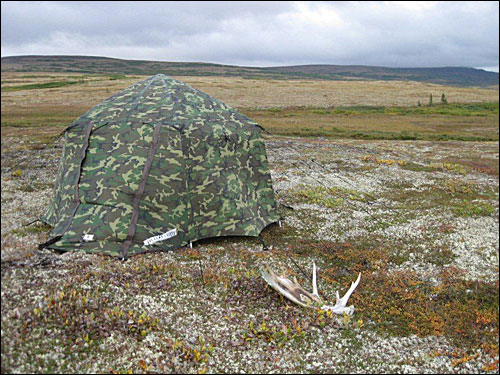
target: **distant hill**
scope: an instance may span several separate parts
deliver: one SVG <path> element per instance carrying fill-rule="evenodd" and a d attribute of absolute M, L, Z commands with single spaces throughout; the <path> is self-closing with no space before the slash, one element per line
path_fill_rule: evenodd
<path fill-rule="evenodd" d="M 236 76 L 246 78 L 279 79 L 313 79 L 336 80 L 406 80 L 426 82 L 458 86 L 477 86 L 481 87 L 498 86 L 499 82 L 499 74 L 478 69 L 462 67 L 418 68 L 397 68 L 351 65 L 311 65 L 289 66 L 258 68 L 205 63 L 148 61 L 142 60 L 127 60 L 103 57 L 79 56 L 10 56 L 1 58 L 1 72 L 58 72 L 92 74 L 122 74 L 151 75 L 159 73 L 181 76 Z"/>

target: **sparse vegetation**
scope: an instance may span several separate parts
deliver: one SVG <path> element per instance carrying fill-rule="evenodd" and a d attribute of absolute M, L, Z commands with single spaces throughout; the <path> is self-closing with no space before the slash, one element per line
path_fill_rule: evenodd
<path fill-rule="evenodd" d="M 411 83 L 372 82 L 365 84 L 350 82 L 303 81 L 292 83 L 288 81 L 255 81 L 232 78 L 217 78 L 217 85 L 211 84 L 209 79 L 201 77 L 181 77 L 190 84 L 239 108 L 247 115 L 258 122 L 273 134 L 298 136 L 360 139 L 371 140 L 389 139 L 393 140 L 480 141 L 498 140 L 498 91 L 490 90 L 453 88 L 454 102 L 447 105 L 421 106 L 409 106 L 410 98 L 420 95 L 422 88 Z M 27 75 L 12 73 L 4 73 L 9 81 L 21 80 L 21 83 L 2 84 L 2 132 L 15 132 L 15 128 L 44 127 L 45 131 L 56 132 L 54 126 L 65 127 L 80 115 L 111 94 L 131 84 L 141 78 L 117 75 L 99 76 L 88 76 L 64 74 L 37 75 L 32 78 L 19 78 Z M 47 90 L 39 89 L 12 91 L 30 85 L 43 85 L 61 82 L 82 82 L 86 84 L 72 84 Z M 367 98 L 371 91 L 383 92 L 373 98 Z M 235 94 L 236 90 L 242 90 L 247 93 L 244 97 Z M 325 90 L 332 94 L 326 97 L 318 94 Z M 401 97 L 385 93 L 401 92 Z M 264 105 L 273 107 L 265 109 L 255 109 Z M 461 103 L 464 101 L 479 101 L 475 103 Z M 20 101 L 24 102 L 23 106 L 16 105 Z M 388 102 L 400 104 L 384 105 Z"/>
<path fill-rule="evenodd" d="M 473 141 L 493 141 L 498 140 L 498 131 L 494 131 L 498 120 L 498 102 L 494 103 L 433 105 L 432 107 L 394 107 L 378 106 L 372 107 L 360 106 L 325 109 L 296 108 L 282 109 L 252 110 L 243 110 L 247 115 L 259 122 L 271 133 L 283 135 L 338 138 L 347 138 L 373 140 L 378 139 L 400 140 Z M 462 124 L 474 124 L 474 130 L 466 128 Z"/>
<path fill-rule="evenodd" d="M 304 186 L 296 192 L 296 195 L 299 200 L 302 200 L 308 203 L 319 204 L 323 205 L 329 208 L 333 208 L 345 205 L 345 201 L 343 197 L 336 193 L 336 189 L 326 189 L 320 186 L 309 188 Z"/>
<path fill-rule="evenodd" d="M 8 92 L 26 90 L 45 89 L 62 87 L 72 85 L 84 82 L 81 80 L 79 81 L 55 81 L 46 83 L 34 84 L 20 85 L 5 87 L 1 88 L 3 92 Z"/>
<path fill-rule="evenodd" d="M 452 208 L 454 213 L 459 216 L 467 217 L 474 216 L 488 216 L 493 214 L 496 210 L 495 206 L 487 202 L 478 201 L 458 200 Z"/>
<path fill-rule="evenodd" d="M 280 201 L 296 209 L 282 209 L 282 227 L 271 225 L 261 235 L 270 249 L 263 252 L 261 243 L 251 238 L 224 238 L 203 240 L 190 249 L 140 255 L 123 262 L 113 258 L 80 253 L 57 254 L 47 250 L 37 251 L 37 244 L 47 240 L 49 227 L 39 223 L 24 225 L 42 214 L 50 198 L 61 150 L 61 130 L 97 102 L 138 79 L 114 74 L 88 76 L 52 73 L 7 73 L 2 87 L 2 372 L 108 372 L 113 373 L 308 372 L 498 372 L 498 103 L 488 91 L 446 89 L 449 105 L 415 106 L 416 96 L 424 102 L 429 91 L 412 83 L 399 87 L 394 82 L 368 83 L 245 80 L 238 78 L 188 77 L 189 83 L 238 107 L 273 133 L 265 138 L 274 185 Z M 335 300 L 335 291 L 344 292 L 360 271 L 362 281 L 350 299 L 356 310 L 352 317 L 340 317 L 314 310 L 304 310 L 283 299 L 262 281 L 258 272 L 264 264 L 297 279 L 308 287 L 312 261 L 319 266 L 319 288 L 328 300 Z M 42 84 L 50 80 L 84 82 L 50 89 L 4 91 L 4 85 Z M 368 87 L 379 93 L 375 105 L 359 105 Z M 270 91 L 276 93 L 270 108 L 259 108 Z M 397 92 L 409 87 L 412 95 L 389 96 L 388 86 Z M 335 95 L 335 84 L 346 90 L 344 96 Z M 308 138 L 287 138 L 275 134 L 300 135 Z M 392 102 L 404 98 L 414 106 Z M 433 95 L 444 91 L 439 85 Z M 234 95 L 244 90 L 248 95 Z"/>

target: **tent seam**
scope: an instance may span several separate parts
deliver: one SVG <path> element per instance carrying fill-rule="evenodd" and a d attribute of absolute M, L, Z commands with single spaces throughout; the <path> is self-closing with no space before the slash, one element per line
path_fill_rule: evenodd
<path fill-rule="evenodd" d="M 122 258 L 126 258 L 128 250 L 131 244 L 136 232 L 136 227 L 138 218 L 139 202 L 143 194 L 149 174 L 153 158 L 159 146 L 159 137 L 161 126 L 157 124 L 154 129 L 152 142 L 150 147 L 144 168 L 142 178 L 139 186 L 135 194 L 133 204 L 133 212 L 131 217 L 131 221 L 127 237 L 123 244 L 121 255 Z"/>
<path fill-rule="evenodd" d="M 91 120 L 87 126 L 85 135 L 84 144 L 82 148 L 82 156 L 79 164 L 78 175 L 75 186 L 75 206 L 66 226 L 62 232 L 64 234 L 68 230 L 72 223 L 77 210 L 80 205 L 79 188 L 83 164 L 86 157 L 87 152 L 89 145 L 89 139 L 91 131 L 92 131 L 93 123 Z"/>

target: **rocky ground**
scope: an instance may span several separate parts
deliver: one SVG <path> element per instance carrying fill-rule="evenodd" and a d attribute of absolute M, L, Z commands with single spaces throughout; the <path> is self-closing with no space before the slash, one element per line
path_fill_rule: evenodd
<path fill-rule="evenodd" d="M 266 142 L 275 190 L 282 205 L 282 227 L 271 225 L 262 234 L 270 249 L 265 252 L 255 239 L 230 238 L 205 241 L 173 252 L 138 255 L 125 262 L 107 257 L 77 253 L 58 254 L 36 250 L 37 244 L 46 241 L 49 229 L 38 222 L 25 226 L 44 212 L 48 204 L 61 150 L 59 140 L 22 137 L 2 137 L 1 290 L 2 305 L 1 366 L 2 372 L 322 372 L 475 373 L 498 372 L 499 216 L 498 143 L 458 142 L 337 141 L 271 137 Z M 331 301 L 337 289 L 342 294 L 361 271 L 361 282 L 349 301 L 356 309 L 353 316 L 333 316 L 318 310 L 301 308 L 282 298 L 261 279 L 260 270 L 264 265 L 298 278 L 302 285 L 310 287 L 303 273 L 310 273 L 314 261 L 319 267 L 319 290 Z"/>

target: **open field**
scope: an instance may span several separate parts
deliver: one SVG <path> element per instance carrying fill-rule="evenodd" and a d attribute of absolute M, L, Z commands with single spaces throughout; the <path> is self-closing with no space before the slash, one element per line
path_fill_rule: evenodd
<path fill-rule="evenodd" d="M 246 79 L 235 77 L 207 77 L 173 76 L 213 96 L 238 109 L 251 108 L 278 108 L 303 106 L 308 107 L 389 106 L 416 106 L 419 100 L 426 106 L 432 93 L 435 105 L 438 103 L 443 92 L 451 103 L 493 102 L 498 100 L 498 89 L 454 87 L 429 83 L 398 81 L 333 81 L 311 80 L 268 80 Z M 70 105 L 81 105 L 86 103 L 91 107 L 116 92 L 148 76 L 90 75 L 59 73 L 2 73 L 2 88 L 10 89 L 35 84 L 44 84 L 52 82 L 76 82 L 57 90 L 44 89 L 38 96 L 23 90 L 8 93 L 5 104 L 21 101 L 24 105 L 50 103 L 66 103 Z"/>
<path fill-rule="evenodd" d="M 346 86 L 343 96 L 335 81 L 287 82 L 182 76 L 184 81 L 238 108 L 266 127 L 272 134 L 265 137 L 275 192 L 281 202 L 295 209 L 282 208 L 283 226 L 271 225 L 262 234 L 270 249 L 264 252 L 258 240 L 242 238 L 209 240 L 172 252 L 136 256 L 125 262 L 112 258 L 78 253 L 58 254 L 35 247 L 47 239 L 49 228 L 41 224 L 22 225 L 42 215 L 50 200 L 61 149 L 61 130 L 87 109 L 141 77 L 91 76 L 46 73 L 6 73 L 2 75 L 1 244 L 2 306 L 1 371 L 6 372 L 223 372 L 376 373 L 498 373 L 499 347 L 499 185 L 498 90 L 464 89 L 436 86 L 435 104 L 444 91 L 450 104 L 426 108 L 429 91 L 420 84 L 408 83 L 405 89 L 391 91 L 387 82 L 378 82 L 379 95 L 363 86 Z M 338 317 L 294 306 L 267 286 L 258 273 L 265 264 L 298 278 L 302 286 L 310 285 L 299 269 L 310 273 L 313 261 L 319 266 L 319 290 L 333 302 L 336 289 L 342 294 L 361 271 L 361 283 L 350 299 L 356 310 L 352 317 Z M 50 88 L 18 87 L 68 81 L 77 83 Z M 419 140 L 388 140 L 400 133 L 423 138 Z M 429 141 L 436 134 L 467 141 Z M 398 95 L 406 90 L 412 99 L 405 104 Z M 264 92 L 272 101 L 272 108 L 264 108 Z M 423 107 L 414 106 L 415 98 L 421 98 Z M 388 138 L 358 140 L 359 136 Z M 481 138 L 497 140 L 488 142 L 470 141 Z M 275 86 L 280 96 L 270 98 Z M 365 97 L 372 97 L 375 102 L 363 103 Z"/>
<path fill-rule="evenodd" d="M 376 81 L 369 82 L 257 80 L 221 77 L 176 77 L 238 109 L 257 121 L 273 134 L 309 136 L 324 136 L 336 138 L 391 139 L 417 139 L 498 140 L 498 89 L 459 88 L 418 82 Z M 2 73 L 2 100 L 2 133 L 15 131 L 4 127 L 65 127 L 80 115 L 114 93 L 146 77 L 105 76 L 47 73 Z M 448 102 L 448 106 L 439 105 L 443 92 Z M 55 88 L 44 88 L 39 85 L 56 84 L 62 85 Z M 434 107 L 428 107 L 429 94 L 433 95 Z M 473 105 L 459 106 L 465 103 L 478 103 L 479 107 Z M 419 100 L 423 106 L 416 107 Z"/>
<path fill-rule="evenodd" d="M 334 109 L 308 108 L 275 108 L 267 110 L 249 110 L 245 112 L 249 117 L 264 125 L 266 129 L 273 134 L 316 137 L 369 139 L 422 140 L 476 140 L 491 141 L 498 140 L 498 103 L 457 104 L 439 105 L 428 107 L 390 107 L 384 106 L 370 107 L 366 106 L 358 107 L 342 107 Z"/>

